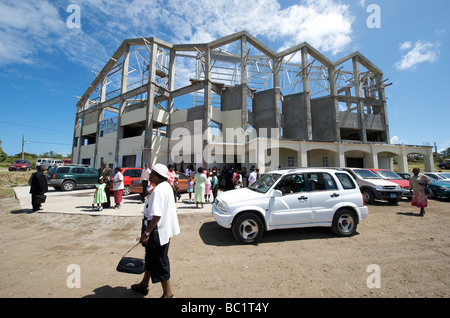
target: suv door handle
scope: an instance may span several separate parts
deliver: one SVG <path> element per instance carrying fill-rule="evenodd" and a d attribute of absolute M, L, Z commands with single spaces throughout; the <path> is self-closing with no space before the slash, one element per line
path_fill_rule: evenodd
<path fill-rule="evenodd" d="M 297 198 L 299 199 L 297 200 L 307 200 L 308 198 L 309 197 L 302 196 Z"/>
<path fill-rule="evenodd" d="M 338 193 L 334 193 L 331 195 L 329 196 L 334 198 L 336 197 L 339 197 L 339 194 Z"/>

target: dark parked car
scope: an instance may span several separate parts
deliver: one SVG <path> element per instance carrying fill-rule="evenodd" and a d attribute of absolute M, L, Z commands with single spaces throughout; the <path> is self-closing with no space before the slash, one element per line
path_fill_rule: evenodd
<path fill-rule="evenodd" d="M 438 164 L 438 167 L 441 169 L 450 169 L 450 159 L 447 159 L 443 162 Z"/>
<path fill-rule="evenodd" d="M 48 185 L 52 186 L 56 189 L 60 189 L 64 191 L 69 191 L 73 190 L 76 186 L 83 185 L 96 185 L 98 178 L 98 171 L 95 169 L 90 167 L 86 167 L 82 165 L 65 165 L 63 166 L 54 166 L 49 169 L 47 173 L 47 177 Z"/>
<path fill-rule="evenodd" d="M 20 170 L 25 171 L 29 171 L 31 168 L 31 164 L 29 160 L 15 160 L 10 166 L 8 170 L 11 171 L 18 171 Z"/>
<path fill-rule="evenodd" d="M 430 187 L 432 191 L 431 197 L 436 199 L 437 198 L 441 197 L 442 198 L 450 198 L 450 182 L 446 181 L 433 181 Z"/>

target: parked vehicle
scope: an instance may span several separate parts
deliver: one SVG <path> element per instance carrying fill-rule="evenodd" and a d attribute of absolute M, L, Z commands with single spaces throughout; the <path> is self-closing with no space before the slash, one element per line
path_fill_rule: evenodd
<path fill-rule="evenodd" d="M 179 186 L 178 193 L 182 193 L 187 191 L 187 178 L 185 174 L 180 172 L 177 172 L 179 180 L 178 184 Z M 133 193 L 142 193 L 142 187 L 140 179 L 141 178 L 132 180 L 131 184 L 129 188 L 130 194 Z"/>
<path fill-rule="evenodd" d="M 368 169 L 373 172 L 382 178 L 382 179 L 390 181 L 399 185 L 404 191 L 404 196 L 408 198 L 412 198 L 412 193 L 409 188 L 409 180 L 407 180 L 403 178 L 396 173 L 390 170 L 386 169 Z"/>
<path fill-rule="evenodd" d="M 36 162 L 36 167 L 43 165 L 45 166 L 45 169 L 49 169 L 50 167 L 58 165 L 62 165 L 64 164 L 63 160 L 61 160 L 50 158 L 38 158 Z"/>
<path fill-rule="evenodd" d="M 424 172 L 423 174 L 427 175 L 427 176 L 433 180 L 440 181 L 450 181 L 450 173 L 438 172 Z"/>
<path fill-rule="evenodd" d="M 352 236 L 356 231 L 357 225 L 369 214 L 357 185 L 350 175 L 341 169 L 300 168 L 296 169 L 275 171 L 265 174 L 249 187 L 223 192 L 217 197 L 212 206 L 212 213 L 217 223 L 224 228 L 231 229 L 233 235 L 238 242 L 245 243 L 256 243 L 261 239 L 263 232 L 278 229 L 312 227 L 330 227 L 333 232 L 339 236 Z"/>
<path fill-rule="evenodd" d="M 29 160 L 23 160 L 25 159 L 19 160 L 20 159 L 16 160 L 12 163 L 10 165 L 8 169 L 10 171 L 27 171 L 31 170 L 31 164 Z"/>
<path fill-rule="evenodd" d="M 445 161 L 441 163 L 438 164 L 438 167 L 441 169 L 450 169 L 450 159 L 445 159 Z"/>
<path fill-rule="evenodd" d="M 64 166 L 65 165 L 70 165 L 71 163 L 71 159 L 63 159 Z"/>
<path fill-rule="evenodd" d="M 450 199 L 450 182 L 444 181 L 433 181 L 429 187 L 431 188 L 432 192 L 431 197 L 435 199 L 439 198 L 446 198 Z"/>
<path fill-rule="evenodd" d="M 368 169 L 356 168 L 344 168 L 345 171 L 349 172 L 356 181 L 364 197 L 365 202 L 369 204 L 373 204 L 377 200 L 387 200 L 389 203 L 396 204 L 400 201 L 401 197 L 404 196 L 404 190 L 397 184 L 390 181 L 384 180 L 376 174 Z"/>
<path fill-rule="evenodd" d="M 49 169 L 47 173 L 47 181 L 49 186 L 53 186 L 56 190 L 71 191 L 76 187 L 82 185 L 95 185 L 98 180 L 98 171 L 95 169 L 90 167 L 86 167 L 82 165 L 65 165 L 61 166 L 54 166 Z"/>
<path fill-rule="evenodd" d="M 401 177 L 406 180 L 410 180 L 409 179 L 412 175 L 412 173 L 404 172 L 397 172 L 397 174 Z"/>
<path fill-rule="evenodd" d="M 126 196 L 130 194 L 130 187 L 132 183 L 133 180 L 139 180 L 143 169 L 141 168 L 130 168 L 126 167 L 121 169 L 121 173 L 123 174 L 124 180 L 124 184 L 123 195 Z"/>

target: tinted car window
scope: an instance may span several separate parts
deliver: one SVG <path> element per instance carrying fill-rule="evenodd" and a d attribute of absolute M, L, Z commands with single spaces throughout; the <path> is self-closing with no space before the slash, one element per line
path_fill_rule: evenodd
<path fill-rule="evenodd" d="M 57 173 L 67 173 L 69 171 L 69 167 L 60 167 L 57 171 Z M 53 169 L 55 168 L 50 168 Z"/>
<path fill-rule="evenodd" d="M 332 176 L 326 173 L 309 173 L 308 175 L 307 173 L 307 178 L 308 184 L 309 182 L 310 191 L 327 190 L 333 190 L 337 189 L 337 186 Z"/>
<path fill-rule="evenodd" d="M 73 168 L 72 171 L 73 174 L 81 174 L 85 173 L 85 168 L 79 167 L 75 168 Z"/>
<path fill-rule="evenodd" d="M 349 175 L 342 173 L 336 173 L 336 175 L 344 189 L 352 189 L 356 188 L 356 186 L 354 182 Z"/>

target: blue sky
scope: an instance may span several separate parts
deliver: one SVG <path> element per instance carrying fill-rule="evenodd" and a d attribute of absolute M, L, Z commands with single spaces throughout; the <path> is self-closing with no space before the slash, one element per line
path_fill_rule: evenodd
<path fill-rule="evenodd" d="M 244 29 L 276 51 L 307 41 L 333 61 L 357 50 L 379 67 L 392 85 L 386 88 L 386 92 L 391 142 L 413 145 L 436 144 L 439 151 L 450 146 L 450 103 L 448 97 L 449 86 L 450 54 L 450 0 L 419 1 L 411 0 L 316 0 L 289 1 L 275 0 L 195 0 L 135 0 L 131 1 L 111 0 L 38 0 L 0 0 L 0 138 L 3 150 L 11 155 L 21 152 L 22 135 L 26 135 L 25 151 L 38 154 L 50 151 L 66 154 L 71 152 L 77 97 L 83 94 L 95 76 L 92 71 L 99 72 L 124 39 L 153 36 L 171 43 L 196 43 L 207 42 Z M 69 6 L 74 4 L 79 8 L 81 27 L 71 27 L 73 9 Z M 375 11 L 369 10 L 374 3 L 379 9 L 380 16 L 374 16 Z M 367 19 L 380 24 L 370 28 Z"/>

